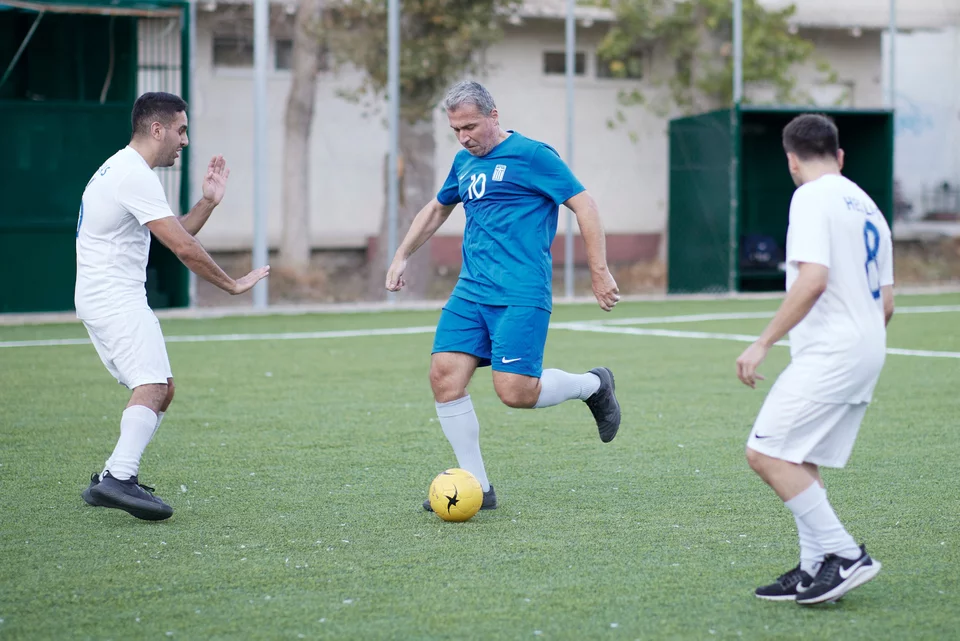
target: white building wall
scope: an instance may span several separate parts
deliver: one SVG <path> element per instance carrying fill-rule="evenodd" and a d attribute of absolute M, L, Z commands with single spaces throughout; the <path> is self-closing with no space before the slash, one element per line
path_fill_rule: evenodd
<path fill-rule="evenodd" d="M 940 30 L 898 35 L 895 49 L 896 125 L 895 175 L 901 186 L 904 197 L 913 205 L 911 216 L 923 216 L 925 207 L 933 207 L 936 203 L 924 202 L 923 194 L 944 183 L 950 184 L 954 190 L 960 189 L 960 28 L 955 26 Z M 889 59 L 889 39 L 885 37 L 884 57 Z M 884 82 L 890 81 L 885 73 Z"/>
<path fill-rule="evenodd" d="M 382 159 L 387 149 L 387 133 L 377 118 L 365 118 L 359 107 L 336 96 L 337 89 L 353 87 L 358 76 L 347 74 L 335 79 L 329 72 L 319 76 L 311 149 L 311 231 L 313 245 L 319 247 L 364 246 L 366 237 L 377 228 L 383 208 Z M 249 248 L 252 244 L 253 216 L 253 69 L 232 69 L 214 68 L 212 58 L 212 34 L 201 12 L 197 32 L 196 73 L 196 94 L 191 99 L 191 147 L 194 181 L 200 181 L 211 155 L 223 154 L 231 171 L 226 197 L 199 237 L 208 248 L 220 250 Z M 267 82 L 269 168 L 268 185 L 268 229 L 271 248 L 279 243 L 281 228 L 284 117 L 291 73 L 284 71 L 270 71 Z"/>
<path fill-rule="evenodd" d="M 871 29 L 884 28 L 889 24 L 891 0 L 761 0 L 762 4 L 770 8 L 781 8 L 792 4 L 796 6 L 795 22 L 802 25 L 825 27 L 835 27 Z M 960 4 L 955 0 L 896 0 L 896 19 L 901 29 L 917 29 L 939 27 L 960 22 Z"/>
<path fill-rule="evenodd" d="M 829 87 L 818 84 L 822 75 L 809 66 L 798 74 L 798 82 L 822 105 L 830 105 L 838 94 L 846 95 L 841 105 L 861 109 L 882 108 L 884 104 L 882 76 L 881 34 L 878 30 L 862 31 L 856 35 L 847 29 L 801 29 L 801 35 L 815 44 L 815 57 L 828 61 L 838 77 L 837 86 Z"/>
<path fill-rule="evenodd" d="M 619 89 L 637 86 L 637 81 L 597 78 L 595 49 L 608 25 L 598 23 L 578 28 L 578 50 L 587 53 L 586 75 L 576 79 L 574 171 L 599 202 L 606 231 L 616 234 L 664 233 L 667 213 L 667 120 L 639 106 L 626 109 L 627 122 L 612 129 L 607 126 L 618 110 L 616 98 Z M 364 118 L 360 107 L 337 97 L 337 89 L 357 86 L 359 76 L 320 74 L 312 142 L 311 236 L 314 247 L 365 247 L 366 238 L 377 233 L 384 206 L 383 159 L 387 149 L 387 134 L 382 114 Z M 222 152 L 232 171 L 225 203 L 208 222 L 200 237 L 206 246 L 214 250 L 246 249 L 252 245 L 253 213 L 253 116 L 252 69 L 213 68 L 211 20 L 201 11 L 198 22 L 195 94 L 191 99 L 191 143 L 194 181 L 200 181 L 208 158 Z M 521 26 L 508 27 L 506 38 L 484 53 L 493 67 L 482 80 L 497 99 L 502 125 L 553 145 L 567 160 L 565 77 L 547 76 L 543 74 L 543 51 L 564 51 L 563 21 L 526 19 Z M 817 52 L 831 61 L 852 90 L 852 107 L 878 107 L 882 102 L 879 35 L 866 31 L 857 39 L 846 30 L 809 32 L 817 44 Z M 268 228 L 271 247 L 277 246 L 281 231 L 283 118 L 290 81 L 289 72 L 273 71 L 268 77 L 269 197 Z M 440 186 L 459 147 L 439 109 L 434 117 L 437 131 L 436 186 Z M 462 233 L 463 213 L 455 213 L 440 234 Z M 836 88 L 812 88 L 828 96 L 836 95 Z M 559 231 L 564 232 L 566 215 L 562 212 Z M 647 94 L 656 93 L 645 83 L 639 83 Z M 809 87 L 815 74 L 802 76 Z"/>

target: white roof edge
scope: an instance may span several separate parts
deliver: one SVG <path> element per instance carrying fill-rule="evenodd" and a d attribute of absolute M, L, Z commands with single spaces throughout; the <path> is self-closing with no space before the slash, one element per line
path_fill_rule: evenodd
<path fill-rule="evenodd" d="M 886 12 L 867 12 L 860 10 L 846 10 L 840 9 L 828 11 L 812 9 L 800 10 L 790 19 L 791 23 L 803 28 L 885 30 L 889 24 Z M 898 12 L 898 28 L 906 31 L 915 30 L 937 29 L 960 24 L 960 8 L 954 12 L 921 11 L 902 8 Z M 524 0 L 519 7 L 509 12 L 522 19 L 563 20 L 566 16 L 566 0 Z M 601 7 L 577 4 L 575 8 L 575 16 L 578 21 L 614 22 L 617 16 L 613 10 Z M 209 10 L 217 5 L 251 5 L 253 0 L 194 0 L 201 11 Z M 269 0 L 272 5 L 286 6 L 292 8 L 298 4 L 298 0 Z M 784 0 L 770 0 L 765 4 L 771 9 L 776 9 Z"/>
<path fill-rule="evenodd" d="M 523 18 L 565 19 L 567 14 L 564 0 L 542 1 L 526 0 L 515 13 Z M 613 22 L 616 17 L 615 12 L 610 9 L 592 6 L 578 5 L 574 8 L 574 17 L 579 20 L 592 20 L 606 22 Z"/>

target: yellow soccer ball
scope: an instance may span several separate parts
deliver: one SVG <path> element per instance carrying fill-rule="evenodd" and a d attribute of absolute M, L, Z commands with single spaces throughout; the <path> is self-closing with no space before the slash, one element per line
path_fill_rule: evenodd
<path fill-rule="evenodd" d="M 432 482 L 429 489 L 429 501 L 434 512 L 444 521 L 459 522 L 467 521 L 479 511 L 483 501 L 483 491 L 480 482 L 469 472 L 460 468 L 451 468 L 439 474 Z"/>

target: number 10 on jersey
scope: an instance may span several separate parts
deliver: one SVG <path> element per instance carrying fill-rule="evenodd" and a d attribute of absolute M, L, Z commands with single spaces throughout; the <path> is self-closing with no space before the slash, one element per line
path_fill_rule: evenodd
<path fill-rule="evenodd" d="M 486 181 L 486 177 L 485 173 L 481 173 L 472 175 L 470 184 L 468 188 L 468 193 L 471 200 L 482 198 L 485 192 Z"/>

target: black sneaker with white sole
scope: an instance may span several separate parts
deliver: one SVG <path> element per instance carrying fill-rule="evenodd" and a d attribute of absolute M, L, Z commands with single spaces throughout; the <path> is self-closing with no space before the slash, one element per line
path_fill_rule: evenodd
<path fill-rule="evenodd" d="M 589 371 L 600 378 L 600 386 L 596 392 L 584 401 L 594 416 L 601 440 L 605 443 L 612 441 L 618 432 L 621 420 L 621 411 L 619 403 L 615 395 L 615 383 L 612 371 L 605 367 L 598 367 Z"/>
<path fill-rule="evenodd" d="M 94 484 L 92 479 L 88 492 L 91 499 L 88 503 L 105 507 L 124 510 L 136 518 L 147 520 L 164 520 L 173 515 L 173 509 L 159 498 L 153 495 L 154 488 L 140 484 L 136 475 L 127 480 L 120 480 L 113 477 L 108 470 L 101 477 L 98 483 Z"/>
<path fill-rule="evenodd" d="M 798 595 L 809 589 L 814 579 L 798 565 L 780 576 L 771 584 L 759 587 L 755 591 L 755 596 L 761 599 L 775 601 L 794 601 Z"/>
<path fill-rule="evenodd" d="M 101 506 L 102 504 L 91 493 L 92 489 L 101 482 L 99 473 L 92 473 L 89 486 L 81 492 L 81 496 L 86 503 L 92 506 Z"/>
<path fill-rule="evenodd" d="M 811 586 L 801 594 L 796 596 L 796 603 L 802 605 L 811 605 L 835 601 L 851 590 L 873 579 L 880 571 L 881 565 L 878 561 L 874 560 L 866 553 L 865 546 L 860 545 L 861 555 L 856 559 L 849 559 L 832 554 L 827 555 Z"/>
<path fill-rule="evenodd" d="M 489 490 L 484 492 L 482 504 L 480 510 L 488 510 L 497 509 L 498 505 L 497 496 L 491 483 Z M 429 499 L 423 501 L 423 509 L 428 512 L 433 512 Z"/>

